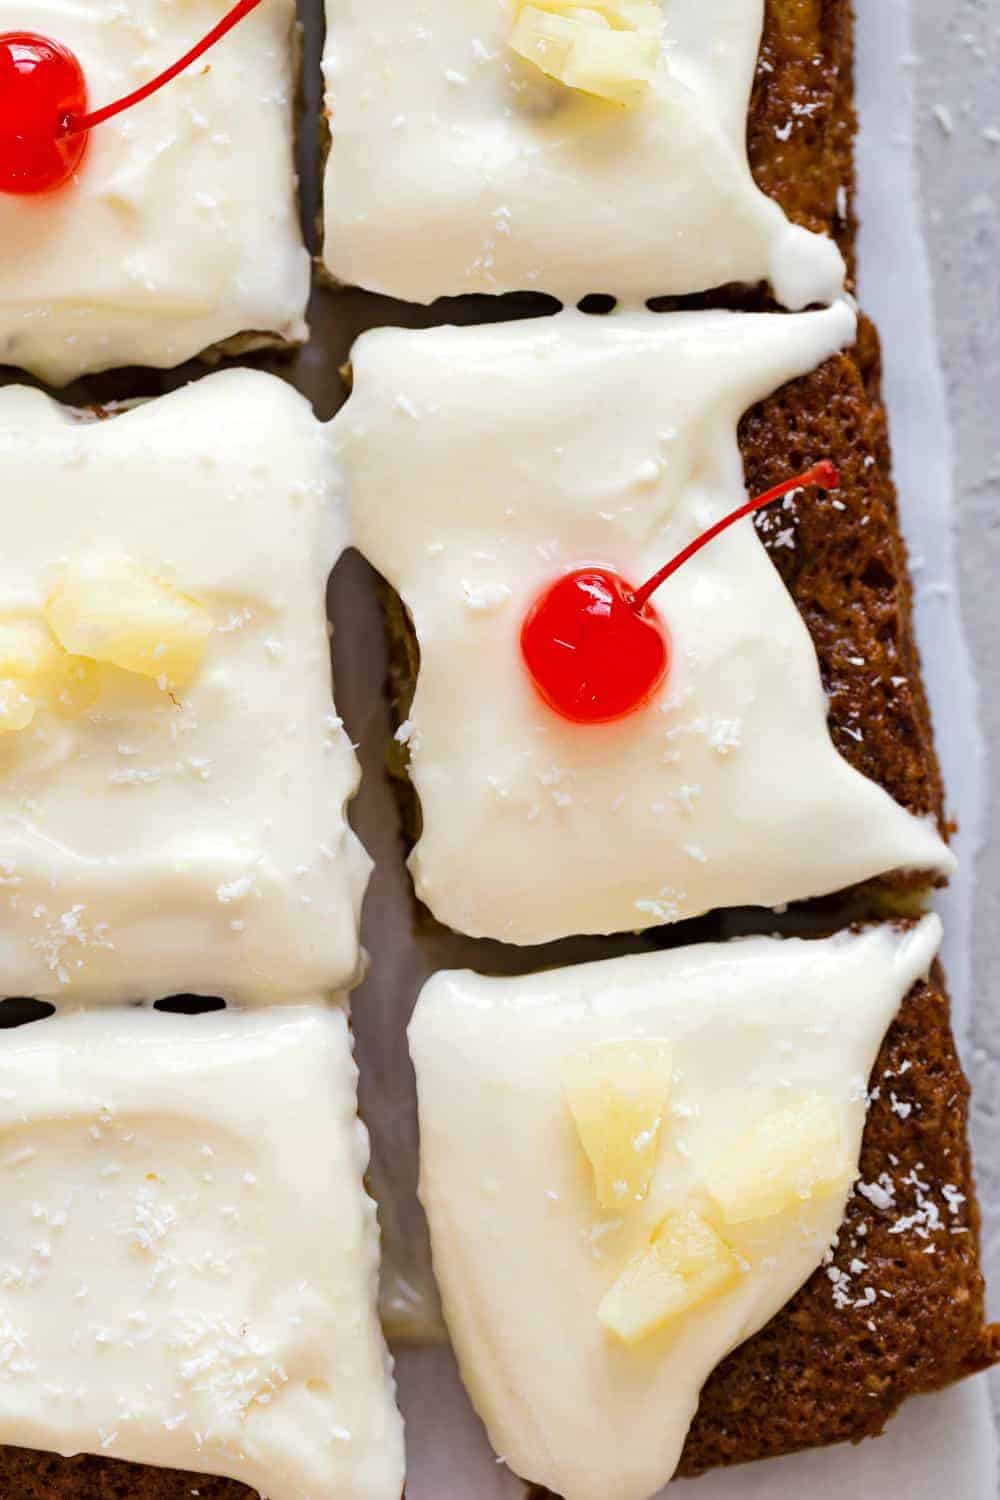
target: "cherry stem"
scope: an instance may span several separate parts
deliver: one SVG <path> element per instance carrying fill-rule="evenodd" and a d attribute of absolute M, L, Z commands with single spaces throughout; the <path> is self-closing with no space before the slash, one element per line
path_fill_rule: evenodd
<path fill-rule="evenodd" d="M 154 78 L 131 93 L 93 112 L 79 116 L 68 116 L 65 122 L 65 134 L 72 135 L 87 131 L 143 101 L 175 78 L 213 46 L 260 4 L 260 0 L 239 0 L 225 17 L 204 37 L 177 61 Z"/>
<path fill-rule="evenodd" d="M 640 611 L 655 591 L 685 563 L 721 533 L 741 519 L 781 498 L 792 491 L 810 485 L 816 485 L 830 491 L 840 486 L 840 473 L 829 460 L 822 460 L 801 474 L 794 476 L 757 497 L 750 499 L 714 524 L 679 552 L 629 597 L 629 603 L 635 611 Z"/>

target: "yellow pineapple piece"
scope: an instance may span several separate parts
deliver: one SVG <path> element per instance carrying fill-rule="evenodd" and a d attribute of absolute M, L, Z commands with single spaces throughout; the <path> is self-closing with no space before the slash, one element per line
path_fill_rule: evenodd
<path fill-rule="evenodd" d="M 10 616 L 0 618 L 0 676 L 13 678 L 22 681 L 43 679 L 64 654 L 43 621 L 28 617 Z"/>
<path fill-rule="evenodd" d="M 796 1104 L 770 1112 L 715 1161 L 707 1175 L 706 1187 L 727 1222 L 734 1224 L 773 1217 L 811 1199 L 827 1196 L 844 1186 L 850 1175 L 838 1117 L 829 1104 L 818 1095 L 809 1095 Z"/>
<path fill-rule="evenodd" d="M 31 702 L 32 711 L 26 722 L 30 722 L 36 707 L 45 706 L 69 714 L 81 712 L 95 702 L 99 689 L 97 665 L 88 659 L 67 654 L 55 639 L 45 623 L 40 619 L 13 616 L 0 619 L 0 679 L 17 683 L 20 696 Z"/>
<path fill-rule="evenodd" d="M 602 1208 L 621 1211 L 627 1204 L 645 1199 L 655 1164 L 663 1115 L 672 1080 L 671 1052 L 667 1043 L 652 1038 L 605 1042 L 566 1059 L 563 1065 L 564 1092 L 584 1150 L 593 1168 L 596 1196 Z"/>
<path fill-rule="evenodd" d="M 603 1326 L 628 1345 L 637 1343 L 661 1329 L 667 1322 L 728 1288 L 739 1276 L 739 1263 L 729 1247 L 699 1214 L 689 1208 L 664 1220 L 655 1232 L 647 1248 L 633 1256 L 598 1306 L 598 1317 Z"/>
<path fill-rule="evenodd" d="M 94 557 L 70 566 L 46 603 L 44 615 L 57 639 L 67 650 L 139 675 L 179 685 L 189 680 L 199 668 L 214 621 L 200 602 L 124 557 Z"/>
<path fill-rule="evenodd" d="M 100 693 L 100 676 L 97 662 L 85 657 L 62 652 L 62 659 L 57 670 L 52 673 L 48 682 L 46 702 L 48 707 L 61 714 L 69 716 L 80 714 L 93 705 Z"/>
<path fill-rule="evenodd" d="M 35 704 L 25 691 L 24 685 L 18 678 L 0 678 L 0 735 L 21 730 L 28 727 L 34 719 L 36 710 Z"/>
<path fill-rule="evenodd" d="M 515 0 L 515 8 L 520 11 L 528 4 L 553 15 L 567 15 L 573 18 L 585 18 L 596 12 L 611 28 L 626 30 L 642 30 L 662 34 L 663 14 L 658 0 Z"/>
<path fill-rule="evenodd" d="M 636 102 L 655 75 L 662 44 L 663 20 L 661 8 L 650 0 L 595 0 L 591 5 L 571 5 L 562 0 L 541 0 L 519 6 L 509 41 L 512 49 L 547 75 L 573 88 L 622 105 Z"/>

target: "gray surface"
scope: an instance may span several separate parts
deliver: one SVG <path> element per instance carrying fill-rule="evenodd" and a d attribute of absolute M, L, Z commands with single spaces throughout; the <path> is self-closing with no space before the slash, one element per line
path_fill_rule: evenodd
<path fill-rule="evenodd" d="M 968 1057 L 974 1088 L 973 1136 L 985 1214 L 984 1255 L 992 1279 L 991 1312 L 1000 1316 L 1000 1007 L 995 1003 L 1000 981 L 1000 810 L 996 776 L 996 746 L 1000 737 L 997 647 L 997 594 L 1000 587 L 1000 4 L 995 0 L 967 0 L 948 8 L 938 0 L 914 0 L 914 36 L 918 118 L 917 141 L 926 232 L 932 261 L 936 318 L 953 425 L 962 612 L 979 679 L 981 720 L 987 748 L 987 808 L 974 897 L 972 1046 Z M 992 1376 L 995 1408 L 1000 1412 L 1000 1375 Z"/>

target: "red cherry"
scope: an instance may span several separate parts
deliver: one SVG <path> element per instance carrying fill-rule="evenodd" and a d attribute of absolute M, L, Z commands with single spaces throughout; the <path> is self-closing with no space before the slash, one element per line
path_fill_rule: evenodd
<path fill-rule="evenodd" d="M 195 62 L 259 4 L 261 0 L 239 0 L 227 14 L 180 59 L 128 95 L 87 114 L 87 86 L 81 66 L 72 52 L 60 43 L 31 33 L 0 34 L 0 192 L 22 195 L 43 193 L 63 186 L 73 177 L 84 155 L 90 130 L 148 98 Z"/>
<path fill-rule="evenodd" d="M 636 610 L 631 586 L 609 569 L 590 566 L 560 577 L 534 602 L 524 621 L 520 640 L 524 661 L 540 695 L 559 715 L 578 723 L 605 723 L 620 718 L 643 706 L 665 677 L 671 659 L 668 633 L 654 608 L 649 603 Z"/>
<path fill-rule="evenodd" d="M 685 547 L 637 590 L 607 567 L 584 567 L 570 572 L 549 585 L 531 606 L 523 622 L 520 641 L 523 660 L 539 696 L 560 716 L 580 724 L 608 723 L 622 718 L 645 706 L 664 680 L 671 662 L 669 631 L 650 601 L 650 595 L 695 554 L 735 522 L 800 487 L 812 484 L 829 490 L 839 487 L 841 477 L 833 464 L 825 460 L 754 499 L 747 500 Z"/>
<path fill-rule="evenodd" d="M 10 194 L 29 195 L 47 192 L 67 182 L 77 170 L 86 149 L 87 133 L 69 134 L 68 119 L 85 113 L 87 105 L 86 81 L 76 56 L 66 47 L 33 33 L 11 33 L 0 36 L 0 191 Z"/>

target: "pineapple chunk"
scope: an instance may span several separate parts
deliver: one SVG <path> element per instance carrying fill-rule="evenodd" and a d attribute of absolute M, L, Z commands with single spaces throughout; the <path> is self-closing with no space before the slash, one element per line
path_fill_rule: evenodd
<path fill-rule="evenodd" d="M 21 697 L 31 702 L 32 710 L 24 725 L 12 726 L 7 718 L 8 727 L 26 727 L 33 717 L 35 708 L 43 705 L 69 714 L 81 712 L 95 702 L 99 689 L 97 665 L 86 658 L 66 654 L 43 621 L 31 618 L 9 617 L 0 619 L 0 679 L 17 683 Z"/>
<path fill-rule="evenodd" d="M 598 1307 L 598 1317 L 603 1326 L 627 1344 L 635 1344 L 655 1333 L 669 1321 L 729 1287 L 739 1275 L 739 1263 L 728 1246 L 699 1214 L 689 1209 L 666 1218 L 653 1235 L 648 1247 L 631 1258 Z"/>
<path fill-rule="evenodd" d="M 179 685 L 190 679 L 198 671 L 214 621 L 199 602 L 123 557 L 92 558 L 69 567 L 45 605 L 45 617 L 58 640 L 68 650 L 133 673 Z"/>
<path fill-rule="evenodd" d="M 778 1109 L 763 1118 L 712 1165 L 705 1186 L 727 1222 L 734 1224 L 776 1216 L 807 1200 L 828 1196 L 844 1186 L 850 1174 L 838 1119 L 831 1107 L 818 1095 L 808 1095 L 796 1105 Z"/>
<path fill-rule="evenodd" d="M 517 10 L 529 5 L 553 15 L 565 15 L 586 20 L 596 14 L 607 26 L 621 30 L 636 30 L 660 36 L 663 29 L 663 13 L 658 0 L 515 0 Z"/>
<path fill-rule="evenodd" d="M 34 718 L 36 710 L 35 704 L 25 691 L 23 682 L 13 678 L 0 678 L 0 734 L 19 731 L 29 726 Z"/>
<path fill-rule="evenodd" d="M 53 672 L 49 680 L 46 701 L 48 707 L 63 715 L 72 716 L 82 713 L 94 703 L 99 695 L 101 685 L 98 664 L 87 657 L 62 653 L 58 670 Z"/>
<path fill-rule="evenodd" d="M 672 1065 L 669 1046 L 661 1040 L 635 1039 L 607 1042 L 566 1059 L 563 1065 L 564 1092 L 583 1147 L 593 1169 L 596 1196 L 602 1208 L 620 1211 L 626 1204 L 644 1200 L 654 1169 L 664 1109 L 671 1085 Z"/>
<path fill-rule="evenodd" d="M 26 681 L 45 678 L 64 654 L 44 623 L 36 619 L 12 616 L 0 619 L 0 676 Z"/>
<path fill-rule="evenodd" d="M 661 51 L 663 19 L 659 5 L 646 0 L 596 0 L 592 5 L 571 5 L 562 0 L 543 0 L 538 4 L 523 4 L 518 11 L 508 45 L 547 75 L 575 89 L 624 105 L 635 103 L 654 76 Z"/>

